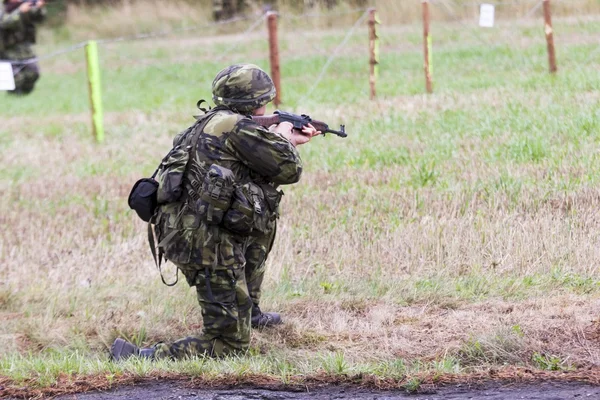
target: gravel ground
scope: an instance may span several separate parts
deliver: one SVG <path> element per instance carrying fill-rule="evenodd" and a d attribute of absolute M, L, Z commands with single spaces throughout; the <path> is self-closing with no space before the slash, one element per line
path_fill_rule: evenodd
<path fill-rule="evenodd" d="M 517 385 L 488 386 L 481 388 L 474 388 L 466 386 L 456 385 L 446 387 L 419 394 L 408 394 L 403 391 L 376 391 L 359 388 L 333 386 L 320 388 L 308 391 L 275 391 L 256 388 L 214 389 L 207 390 L 186 388 L 181 382 L 161 382 L 134 386 L 128 386 L 105 392 L 92 392 L 62 396 L 55 398 L 61 400 L 89 400 L 112 399 L 145 400 L 267 400 L 309 399 L 322 400 L 336 399 L 395 400 L 400 399 L 423 400 L 473 400 L 477 399 L 494 400 L 515 400 L 519 399 L 536 400 L 600 399 L 600 386 L 594 386 L 572 383 L 548 383 Z"/>

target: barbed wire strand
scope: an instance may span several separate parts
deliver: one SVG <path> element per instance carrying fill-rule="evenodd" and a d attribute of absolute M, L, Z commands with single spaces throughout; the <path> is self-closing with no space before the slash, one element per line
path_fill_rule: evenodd
<path fill-rule="evenodd" d="M 543 3 L 543 1 L 539 1 L 531 10 L 529 10 L 524 17 L 525 18 L 529 18 L 536 12 L 540 9 Z"/>
<path fill-rule="evenodd" d="M 465 32 L 467 32 L 478 41 L 485 46 L 499 46 L 495 42 L 488 40 L 484 39 L 473 32 L 472 27 L 466 24 L 463 19 L 459 18 L 455 13 L 453 9 L 444 1 L 440 2 L 443 6 L 442 8 L 446 13 L 447 15 L 453 18 L 456 23 L 457 21 L 459 25 L 463 27 Z M 519 51 L 518 54 L 521 62 L 525 65 L 532 63 L 523 53 L 524 52 Z M 517 69 L 518 73 L 520 77 L 526 76 L 526 74 L 521 68 Z M 543 0 L 537 0 L 537 4 L 533 8 L 539 7 L 543 2 Z M 437 4 L 441 4 L 440 3 L 436 1 Z M 453 4 L 457 4 L 455 3 L 452 1 Z"/>
<path fill-rule="evenodd" d="M 342 42 L 338 45 L 324 65 L 319 75 L 310 89 L 300 100 L 299 103 L 303 102 L 306 98 L 310 97 L 323 78 L 326 72 L 330 65 L 337 56 L 340 49 L 344 47 L 349 39 L 360 24 L 365 20 L 368 15 L 368 12 L 364 12 L 347 33 Z"/>
<path fill-rule="evenodd" d="M 99 44 L 105 44 L 149 39 L 168 36 L 179 33 L 188 32 L 204 28 L 208 28 L 216 26 L 229 24 L 250 19 L 250 17 L 234 17 L 228 19 L 207 24 L 203 24 L 182 28 L 169 30 L 157 31 L 146 33 L 123 36 L 115 38 L 98 39 L 95 41 Z M 0 60 L 0 62 L 25 65 L 35 63 L 61 55 L 72 52 L 84 47 L 88 42 L 87 40 L 42 56 L 21 60 Z M 319 14 L 304 14 L 297 16 L 289 16 L 290 19 L 296 18 L 313 17 L 318 17 L 338 16 L 360 11 L 364 11 L 366 9 L 354 9 L 343 12 Z M 257 22 L 265 18 L 266 13 L 262 13 Z"/>
<path fill-rule="evenodd" d="M 298 29 L 300 30 L 296 30 L 289 32 L 284 33 L 287 35 L 293 34 L 291 35 L 298 34 L 301 36 L 306 39 L 306 40 L 305 44 L 309 44 L 314 51 L 322 55 L 329 55 L 328 51 L 314 44 L 314 40 L 303 31 L 303 29 Z"/>
<path fill-rule="evenodd" d="M 354 9 L 336 12 L 322 13 L 308 13 L 297 15 L 293 15 L 281 14 L 281 19 L 295 19 L 308 18 L 306 17 L 313 18 L 321 18 L 335 16 L 342 16 L 360 12 L 364 12 L 368 10 L 368 8 L 356 8 Z"/>
<path fill-rule="evenodd" d="M 537 0 L 525 0 L 505 1 L 501 1 L 485 0 L 481 2 L 462 2 L 459 4 L 451 0 L 450 0 L 455 6 L 460 7 L 472 7 L 479 6 L 484 3 L 496 6 L 508 6 L 521 5 L 530 2 L 532 3 Z M 430 0 L 430 3 L 435 4 L 445 3 L 445 0 Z"/>
<path fill-rule="evenodd" d="M 99 39 L 95 41 L 99 44 L 104 44 L 129 41 L 142 40 L 164 36 L 168 36 L 177 33 L 185 32 L 222 25 L 249 19 L 249 17 L 236 17 L 208 24 L 198 25 L 190 27 L 164 31 L 159 31 L 143 34 L 139 34 L 106 39 Z M 26 65 L 36 63 L 51 58 L 78 50 L 84 47 L 90 41 L 84 41 L 42 56 L 21 60 L 0 60 L 2 62 L 13 64 L 22 64 Z"/>
<path fill-rule="evenodd" d="M 267 16 L 267 13 L 263 13 L 254 23 L 243 32 L 241 34 L 242 36 L 246 36 L 256 30 L 260 25 L 260 24 L 264 22 Z M 225 57 L 238 48 L 242 45 L 242 41 L 236 41 L 236 43 L 220 54 L 219 58 L 216 59 L 216 61 L 222 61 Z"/>
<path fill-rule="evenodd" d="M 179 33 L 188 32 L 211 27 L 230 24 L 235 22 L 244 21 L 250 19 L 249 17 L 234 17 L 229 19 L 215 22 L 207 24 L 203 24 L 189 27 L 170 30 L 158 31 L 141 34 L 130 35 L 116 38 L 102 39 L 97 40 L 98 44 L 103 44 L 119 42 L 143 40 L 168 36 Z"/>
<path fill-rule="evenodd" d="M 23 64 L 25 65 L 35 63 L 51 58 L 61 55 L 69 53 L 82 48 L 88 43 L 86 42 L 82 42 L 56 51 L 39 57 L 35 57 L 21 60 L 0 60 L 0 62 L 14 64 Z"/>
<path fill-rule="evenodd" d="M 347 15 L 359 12 L 366 12 L 369 8 L 357 8 L 353 9 L 340 12 L 320 14 L 308 13 L 303 14 L 299 15 L 292 15 L 282 14 L 281 17 L 282 20 L 288 19 L 289 20 L 294 20 L 304 18 L 314 18 L 323 17 L 340 16 Z M 307 35 L 302 28 L 290 32 L 286 32 L 286 34 L 299 34 L 308 40 L 304 43 L 307 43 L 310 45 L 314 51 L 322 55 L 329 55 L 329 52 L 315 45 L 313 40 Z"/>
<path fill-rule="evenodd" d="M 114 38 L 96 40 L 100 44 L 105 44 L 148 39 L 167 36 L 179 33 L 228 24 L 249 19 L 249 17 L 236 17 L 216 22 L 177 29 L 125 36 Z M 309 91 L 302 100 L 311 95 L 322 79 L 327 69 L 339 51 L 343 47 L 358 25 L 365 18 L 367 9 L 361 8 L 334 13 L 307 13 L 299 15 L 280 15 L 284 19 L 292 19 L 326 17 L 346 15 L 361 11 L 365 13 L 359 18 L 341 43 L 335 50 L 324 66 L 319 76 Z M 21 60 L 0 60 L 2 62 L 19 65 L 22 70 L 26 65 L 42 61 L 72 52 L 84 48 L 89 41 L 84 41 L 42 56 Z M 486 46 L 492 44 L 471 32 L 469 28 L 454 12 L 445 0 L 429 0 L 435 5 L 441 5 L 447 15 L 452 17 L 480 42 Z M 489 0 L 485 2 L 498 6 L 513 5 L 527 3 L 530 1 L 523 1 L 501 2 Z M 242 34 L 245 35 L 254 31 L 265 17 L 265 12 Z M 241 42 L 237 42 L 221 54 L 217 60 L 221 60 L 240 46 Z M 539 0 L 533 8 L 529 10 L 525 17 L 530 17 L 541 7 L 543 1 Z M 177 75 L 155 65 L 150 65 L 172 76 Z M 600 51 L 600 47 L 589 54 L 589 61 Z M 469 5 L 473 6 L 481 4 L 476 2 L 460 4 L 463 6 Z M 323 54 L 328 53 L 313 45 L 314 49 Z M 553 2 L 564 3 L 571 0 L 553 0 Z M 305 33 L 299 30 L 300 35 L 309 38 Z M 452 0 L 448 1 L 455 6 L 459 6 Z M 183 79 L 180 75 L 177 79 Z"/>
<path fill-rule="evenodd" d="M 143 65 L 154 68 L 162 72 L 166 75 L 179 80 L 189 83 L 189 78 L 183 76 L 167 69 L 161 67 L 156 64 L 150 63 L 143 63 Z M 251 33 L 265 20 L 266 14 L 263 14 L 253 22 L 244 32 L 240 33 L 243 37 Z M 220 61 L 233 51 L 238 48 L 242 43 L 238 41 L 220 54 L 219 58 L 212 60 L 217 62 Z M 123 56 L 123 55 L 119 53 L 125 60 L 138 61 L 139 64 L 140 58 L 138 57 Z M 117 52 L 117 50 L 112 48 L 109 46 L 103 46 L 102 49 L 107 49 L 111 51 Z M 120 43 L 123 41 L 106 43 L 104 44 L 109 44 Z"/>
<path fill-rule="evenodd" d="M 472 30 L 472 26 L 465 23 L 463 19 L 462 19 L 444 2 L 439 3 L 435 2 L 438 4 L 442 4 L 444 6 L 443 9 L 447 16 L 453 18 L 453 22 L 456 22 L 463 27 L 466 32 L 467 32 L 478 41 L 484 45 L 495 45 L 495 43 L 491 41 L 483 39 L 483 38 L 475 34 Z M 538 2 L 533 8 L 539 7 L 543 2 L 543 0 L 537 0 Z"/>

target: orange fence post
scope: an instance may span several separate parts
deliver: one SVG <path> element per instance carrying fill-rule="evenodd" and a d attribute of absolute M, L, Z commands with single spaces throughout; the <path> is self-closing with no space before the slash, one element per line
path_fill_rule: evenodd
<path fill-rule="evenodd" d="M 549 68 L 551 73 L 556 73 L 557 71 L 556 59 L 554 42 L 553 37 L 553 30 L 551 18 L 551 9 L 550 0 L 543 0 L 543 6 L 545 25 L 545 33 L 547 44 L 547 48 L 549 63 Z"/>
<path fill-rule="evenodd" d="M 368 23 L 369 29 L 369 51 L 370 57 L 369 61 L 370 69 L 369 79 L 370 89 L 370 98 L 371 100 L 375 99 L 376 95 L 376 84 L 378 64 L 378 38 L 376 30 L 377 19 L 376 16 L 376 10 L 372 7 L 369 11 L 369 19 Z"/>
<path fill-rule="evenodd" d="M 277 108 L 281 103 L 281 83 L 280 68 L 279 51 L 277 29 L 277 12 L 267 12 L 267 20 L 269 40 L 269 48 L 270 58 L 271 74 L 276 90 L 276 95 L 273 102 Z"/>
<path fill-rule="evenodd" d="M 430 26 L 429 0 L 422 0 L 423 28 L 424 44 L 423 42 L 424 52 L 424 67 L 426 83 L 426 88 L 428 94 L 433 92 L 432 82 L 431 63 L 431 38 L 429 30 Z"/>

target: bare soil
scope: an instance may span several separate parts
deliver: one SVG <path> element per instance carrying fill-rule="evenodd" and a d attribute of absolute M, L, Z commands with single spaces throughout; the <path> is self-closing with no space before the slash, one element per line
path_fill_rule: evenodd
<path fill-rule="evenodd" d="M 498 400 L 513 400 L 520 399 L 535 400 L 600 399 L 600 387 L 581 383 L 548 382 L 521 384 L 493 384 L 475 387 L 468 385 L 457 384 L 435 389 L 422 388 L 421 392 L 412 394 L 405 391 L 383 391 L 345 386 L 327 386 L 311 389 L 286 391 L 247 387 L 243 388 L 214 389 L 191 388 L 180 381 L 165 381 L 120 387 L 114 390 L 79 394 L 71 394 L 55 398 L 61 400 L 90 400 L 113 399 L 148 400 L 156 399 L 167 400 L 175 399 L 190 400 L 267 400 L 312 399 L 318 400 L 335 399 L 365 399 L 390 400 L 401 399 L 424 400 L 460 400 L 475 399 Z"/>

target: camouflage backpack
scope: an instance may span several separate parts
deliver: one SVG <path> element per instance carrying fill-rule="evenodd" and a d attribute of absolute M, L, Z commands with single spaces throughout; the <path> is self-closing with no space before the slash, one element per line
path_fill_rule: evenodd
<path fill-rule="evenodd" d="M 196 122 L 190 127 L 177 136 L 174 147 L 166 155 L 157 169 L 151 177 L 138 180 L 131 190 L 128 201 L 129 205 L 143 221 L 148 222 L 148 238 L 152 255 L 165 285 L 172 286 L 178 282 L 178 276 L 174 283 L 166 283 L 161 271 L 162 253 L 157 252 L 153 220 L 160 205 L 179 201 L 185 189 L 184 178 L 190 167 L 192 149 L 196 148 L 199 137 L 204 127 L 215 113 L 216 109 L 207 111 L 200 107 L 203 100 L 198 102 L 198 108 L 206 113 L 196 117 Z"/>
<path fill-rule="evenodd" d="M 179 201 L 184 189 L 183 180 L 186 171 L 189 167 L 190 151 L 196 146 L 199 134 L 215 112 L 211 110 L 201 116 L 197 116 L 197 122 L 185 131 L 178 135 L 175 146 L 169 151 L 151 177 L 138 180 L 134 185 L 128 197 L 128 204 L 144 222 L 150 222 L 159 205 Z"/>

